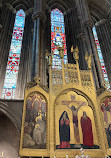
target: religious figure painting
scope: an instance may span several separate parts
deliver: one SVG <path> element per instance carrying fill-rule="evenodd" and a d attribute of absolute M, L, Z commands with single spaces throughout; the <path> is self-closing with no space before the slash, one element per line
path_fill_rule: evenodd
<path fill-rule="evenodd" d="M 108 97 L 104 99 L 101 103 L 101 110 L 103 115 L 104 121 L 104 126 L 107 138 L 109 148 L 111 148 L 111 97 Z"/>
<path fill-rule="evenodd" d="M 85 111 L 83 111 L 83 116 L 81 118 L 81 125 L 83 136 L 83 146 L 86 147 L 93 147 L 94 146 L 93 139 L 93 137 L 92 124 L 91 120 L 87 115 Z"/>
<path fill-rule="evenodd" d="M 44 96 L 43 96 L 39 94 L 35 93 L 34 95 L 28 97 L 26 101 L 26 113 L 24 127 L 23 145 L 23 148 L 40 149 L 46 149 L 46 102 Z"/>
<path fill-rule="evenodd" d="M 58 104 L 55 110 L 56 110 L 56 114 L 59 113 L 58 118 L 56 116 L 56 149 L 78 149 L 82 148 L 89 149 L 99 149 L 98 141 L 97 138 L 97 134 L 95 129 L 95 127 L 96 129 L 94 120 L 93 113 L 92 109 L 88 106 L 88 103 L 86 99 L 82 96 L 78 95 L 74 92 L 68 92 L 68 94 L 65 93 L 65 94 L 61 96 L 62 97 L 58 99 Z"/>
<path fill-rule="evenodd" d="M 68 115 L 66 111 L 64 111 L 61 116 L 59 122 L 59 126 L 60 140 L 60 146 L 59 144 L 58 148 L 70 148 L 70 142 L 69 144 L 70 140 L 70 123 Z"/>

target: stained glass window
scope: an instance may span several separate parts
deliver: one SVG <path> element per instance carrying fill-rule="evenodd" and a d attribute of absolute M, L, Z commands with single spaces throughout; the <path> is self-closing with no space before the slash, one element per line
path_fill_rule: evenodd
<path fill-rule="evenodd" d="M 60 69 L 62 68 L 61 61 L 59 54 L 59 51 L 57 49 L 57 44 L 60 47 L 64 46 L 64 59 L 63 57 L 64 63 L 67 63 L 67 55 L 66 42 L 65 33 L 64 22 L 64 18 L 63 14 L 60 10 L 56 8 L 57 9 L 52 10 L 51 13 L 51 49 L 53 54 L 52 67 L 54 69 Z"/>
<path fill-rule="evenodd" d="M 23 10 L 21 8 L 17 13 L 16 15 L 14 27 L 13 32 L 11 44 L 9 53 L 7 65 L 5 77 L 3 90 L 2 94 L 2 98 L 5 99 L 14 99 L 16 86 L 17 79 L 18 73 L 19 68 L 20 58 L 22 43 L 24 27 L 25 19 L 25 14 Z"/>
<path fill-rule="evenodd" d="M 93 34 L 94 36 L 97 49 L 99 58 L 101 65 L 102 70 L 104 79 L 105 81 L 105 83 L 108 89 L 110 88 L 109 80 L 107 74 L 104 61 L 102 54 L 102 53 L 99 42 L 97 34 L 96 29 L 97 28 L 93 27 Z"/>

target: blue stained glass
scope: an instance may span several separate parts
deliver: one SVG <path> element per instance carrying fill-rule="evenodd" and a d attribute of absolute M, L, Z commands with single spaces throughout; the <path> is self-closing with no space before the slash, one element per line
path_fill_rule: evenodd
<path fill-rule="evenodd" d="M 93 27 L 93 33 L 95 41 L 95 43 L 97 48 L 99 59 L 101 64 L 101 68 L 103 73 L 103 78 L 104 76 L 105 83 L 108 89 L 110 88 L 109 80 L 107 74 L 104 62 L 101 49 L 100 46 L 97 34 L 96 29 L 97 28 Z"/>
<path fill-rule="evenodd" d="M 59 54 L 59 51 L 57 50 L 57 46 L 61 47 L 64 46 L 64 63 L 67 63 L 67 55 L 66 42 L 65 33 L 64 22 L 64 18 L 63 14 L 60 10 L 56 8 L 57 9 L 52 10 L 51 13 L 51 48 L 54 56 L 53 57 L 52 64 L 52 68 L 55 69 L 60 69 L 62 68 L 61 61 Z"/>
<path fill-rule="evenodd" d="M 17 80 L 18 73 L 20 60 L 20 56 L 22 44 L 23 35 L 25 19 L 25 14 L 23 10 L 21 8 L 17 13 L 16 15 L 14 27 L 13 32 L 11 44 L 9 54 L 7 65 L 5 78 L 4 82 L 4 86 L 2 94 L 2 98 L 5 99 L 14 99 L 15 95 L 16 84 Z"/>

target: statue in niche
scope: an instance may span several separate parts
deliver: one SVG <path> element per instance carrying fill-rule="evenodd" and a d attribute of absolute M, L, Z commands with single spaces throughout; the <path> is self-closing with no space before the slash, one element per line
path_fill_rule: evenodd
<path fill-rule="evenodd" d="M 23 145 L 24 148 L 41 149 L 45 149 L 46 147 L 46 102 L 43 96 L 36 93 L 35 94 L 27 98 L 26 107 L 26 113 L 24 126 L 24 130 Z"/>
<path fill-rule="evenodd" d="M 83 115 L 81 118 L 81 125 L 83 136 L 83 146 L 90 147 L 94 146 L 93 139 L 92 125 L 91 120 L 87 115 L 85 111 L 84 110 Z"/>
<path fill-rule="evenodd" d="M 60 146 L 59 144 L 58 148 L 63 148 L 61 149 L 66 148 L 70 148 L 70 123 L 68 115 L 66 111 L 64 111 L 61 116 L 59 120 L 59 127 L 60 141 Z"/>

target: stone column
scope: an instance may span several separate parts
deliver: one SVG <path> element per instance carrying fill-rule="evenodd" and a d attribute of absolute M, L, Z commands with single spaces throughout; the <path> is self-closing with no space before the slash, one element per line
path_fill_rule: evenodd
<path fill-rule="evenodd" d="M 98 37 L 102 53 L 105 64 L 105 65 L 107 72 L 110 84 L 111 84 L 111 25 L 109 19 L 103 19 L 101 20 L 95 24 L 96 30 Z"/>
<path fill-rule="evenodd" d="M 1 33 L 2 25 L 2 0 L 0 0 L 0 31 Z"/>
<path fill-rule="evenodd" d="M 34 25 L 33 40 L 33 44 L 32 57 L 31 74 L 31 81 L 33 81 L 34 77 L 40 76 L 42 79 L 42 70 L 43 64 L 41 58 L 42 58 L 41 53 L 42 52 L 41 48 L 42 44 L 41 41 L 43 41 L 43 39 L 41 40 L 43 32 L 43 23 L 45 20 L 44 7 L 45 9 L 45 1 L 43 0 L 34 0 L 34 15 L 33 13 L 32 17 L 34 21 Z"/>
<path fill-rule="evenodd" d="M 73 60 L 73 56 L 70 50 L 71 50 L 71 46 L 73 45 L 74 49 L 77 45 L 79 49 L 79 54 L 80 58 L 79 61 L 79 65 L 80 69 L 85 69 L 83 70 L 87 69 L 86 63 L 84 57 L 85 59 L 85 54 L 87 50 L 86 45 L 85 34 L 83 32 L 81 25 L 81 20 L 80 16 L 77 11 L 77 6 L 74 7 L 76 8 L 71 9 L 66 12 L 65 13 L 65 20 L 66 36 L 67 49 L 68 55 L 68 62 L 71 63 L 75 63 L 74 58 Z"/>
<path fill-rule="evenodd" d="M 24 92 L 25 86 L 27 82 L 30 82 L 31 78 L 31 64 L 32 50 L 32 46 L 33 36 L 32 32 L 33 24 L 32 17 L 32 13 L 31 9 L 30 9 L 25 12 L 25 24 L 23 37 L 22 46 L 20 58 L 20 62 L 18 75 L 16 89 L 15 98 L 18 99 L 24 99 Z"/>
<path fill-rule="evenodd" d="M 82 33 L 77 36 L 77 37 L 79 41 L 80 49 L 81 47 L 81 52 L 80 56 L 79 56 L 81 60 L 80 63 L 82 63 L 81 66 L 83 70 L 87 70 L 87 65 L 85 59 L 85 54 L 87 51 L 86 42 L 85 38 L 85 34 L 83 33 Z"/>
<path fill-rule="evenodd" d="M 2 6 L 4 7 L 3 8 L 2 11 L 4 16 L 2 20 L 2 29 L 0 39 L 0 97 L 1 97 L 3 86 L 4 81 L 5 77 L 6 69 L 8 58 L 9 52 L 11 41 L 13 31 L 14 21 L 16 11 L 11 5 L 7 4 L 6 4 Z"/>
<path fill-rule="evenodd" d="M 90 14 L 87 2 L 86 0 L 76 0 L 76 3 L 78 7 L 78 10 L 80 14 L 81 18 L 81 22 L 83 29 L 83 30 L 85 34 L 87 45 L 88 53 L 90 54 L 91 52 L 92 56 L 92 63 L 94 76 L 96 83 L 96 88 L 99 88 L 103 86 L 104 84 L 104 80 L 101 67 L 100 62 L 99 60 L 97 51 L 93 35 L 92 28 L 93 25 Z"/>
<path fill-rule="evenodd" d="M 49 66 L 47 61 L 45 57 L 46 57 L 46 53 L 45 50 L 49 50 L 47 51 L 51 53 L 51 11 L 49 7 L 47 5 L 46 8 L 47 6 L 46 11 L 46 20 L 44 28 L 44 52 L 45 52 L 43 57 L 44 57 L 43 61 L 44 59 L 44 63 L 43 67 L 44 65 L 43 69 L 44 77 L 44 82 L 42 82 L 46 85 L 49 85 Z"/>

